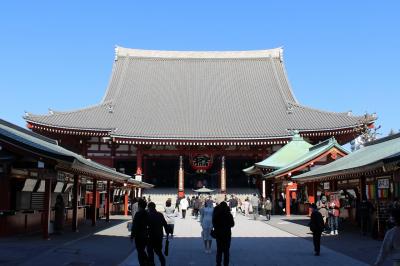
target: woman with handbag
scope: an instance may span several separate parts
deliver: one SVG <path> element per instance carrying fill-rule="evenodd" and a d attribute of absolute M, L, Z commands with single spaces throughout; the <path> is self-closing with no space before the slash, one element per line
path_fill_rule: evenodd
<path fill-rule="evenodd" d="M 169 228 L 169 232 L 171 236 L 171 240 L 173 237 L 174 227 L 175 221 L 175 217 L 177 217 L 177 215 L 175 207 L 173 206 L 172 205 L 171 198 L 167 199 L 164 210 L 164 216 L 166 221 Z"/>
<path fill-rule="evenodd" d="M 205 253 L 211 254 L 211 250 L 212 238 L 211 233 L 213 226 L 212 222 L 213 212 L 214 210 L 212 201 L 207 200 L 206 202 L 205 200 L 205 207 L 200 210 L 200 223 L 202 227 L 202 237 L 204 242 L 205 248 Z"/>

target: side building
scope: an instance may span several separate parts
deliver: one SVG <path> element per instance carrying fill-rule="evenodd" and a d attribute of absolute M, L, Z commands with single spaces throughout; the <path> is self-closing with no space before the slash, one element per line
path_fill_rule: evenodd
<path fill-rule="evenodd" d="M 251 180 L 241 170 L 248 167 L 272 154 L 290 141 L 294 130 L 310 143 L 315 144 L 332 137 L 343 145 L 359 135 L 356 129 L 362 124 L 373 125 L 374 117 L 354 116 L 349 113 L 337 113 L 318 110 L 301 105 L 295 98 L 287 77 L 283 60 L 282 48 L 253 51 L 195 52 L 183 51 L 158 51 L 140 50 L 117 47 L 110 81 L 102 101 L 97 105 L 74 111 L 64 112 L 51 111 L 46 115 L 27 114 L 25 118 L 29 128 L 38 133 L 58 140 L 60 144 L 88 158 L 115 168 L 119 171 L 140 178 L 157 186 L 176 188 L 182 196 L 186 188 L 211 187 L 226 193 L 228 188 L 242 188 L 259 184 L 259 180 Z"/>

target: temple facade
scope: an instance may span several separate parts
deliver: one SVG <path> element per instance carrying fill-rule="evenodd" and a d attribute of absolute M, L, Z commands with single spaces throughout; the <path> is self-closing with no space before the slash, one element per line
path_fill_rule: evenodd
<path fill-rule="evenodd" d="M 260 180 L 245 174 L 242 170 L 268 157 L 290 141 L 294 130 L 310 144 L 316 144 L 334 136 L 339 144 L 345 144 L 359 135 L 357 129 L 362 124 L 372 125 L 375 117 L 354 116 L 350 113 L 337 113 L 319 110 L 301 105 L 296 99 L 287 77 L 281 48 L 253 51 L 196 52 L 184 51 L 158 51 L 140 50 L 117 47 L 110 80 L 103 99 L 99 104 L 73 111 L 61 112 L 51 110 L 47 115 L 26 114 L 24 118 L 33 131 L 57 140 L 63 146 L 97 162 L 110 166 L 121 172 L 153 184 L 157 187 L 175 187 L 181 196 L 186 189 L 204 187 L 217 188 L 223 193 L 234 187 L 258 187 Z"/>

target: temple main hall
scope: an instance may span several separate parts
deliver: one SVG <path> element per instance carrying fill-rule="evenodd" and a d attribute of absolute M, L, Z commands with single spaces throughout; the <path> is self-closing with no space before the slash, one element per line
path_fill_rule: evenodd
<path fill-rule="evenodd" d="M 333 137 L 341 144 L 349 142 L 361 133 L 357 130 L 362 123 L 373 123 L 373 118 L 365 122 L 365 116 L 355 116 L 348 112 L 338 113 L 307 107 L 298 102 L 289 83 L 284 63 L 282 48 L 250 51 L 167 51 L 141 50 L 116 47 L 110 80 L 102 101 L 96 105 L 73 111 L 62 112 L 51 110 L 45 115 L 26 114 L 25 119 L 33 131 L 56 140 L 59 144 L 92 160 L 114 168 L 118 171 L 130 175 L 159 187 L 176 188 L 178 195 L 184 195 L 185 190 L 206 187 L 226 193 L 232 188 L 260 187 L 260 178 L 248 176 L 242 170 L 268 157 L 290 141 L 294 131 L 312 145 Z"/>

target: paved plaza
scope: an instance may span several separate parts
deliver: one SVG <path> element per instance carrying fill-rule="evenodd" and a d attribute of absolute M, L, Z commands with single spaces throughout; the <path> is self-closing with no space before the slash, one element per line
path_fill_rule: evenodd
<path fill-rule="evenodd" d="M 253 266 L 258 265 L 369 265 L 373 262 L 381 242 L 365 237 L 344 233 L 336 237 L 325 236 L 322 241 L 323 245 L 320 258 L 313 256 L 313 248 L 310 235 L 307 227 L 303 225 L 307 217 L 295 216 L 289 219 L 283 216 L 274 216 L 271 221 L 267 222 L 261 217 L 257 222 L 239 214 L 235 220 L 236 225 L 233 229 L 233 234 L 231 250 L 231 265 Z M 27 237 L 4 239 L 0 240 L 0 265 L 65 265 L 74 266 L 109 265 L 134 266 L 138 265 L 134 244 L 129 239 L 129 234 L 126 227 L 129 217 L 119 216 L 114 216 L 111 222 L 98 221 L 98 228 L 91 227 L 89 223 L 80 227 L 80 233 L 74 233 L 67 232 L 60 236 L 52 236 L 50 240 L 42 240 L 36 235 Z M 216 249 L 214 241 L 212 254 L 205 254 L 200 236 L 201 228 L 199 222 L 191 216 L 187 216 L 186 219 L 176 218 L 175 238 L 170 242 L 170 254 L 167 258 L 167 265 L 175 266 L 194 265 L 215 265 L 215 257 Z M 157 259 L 155 265 L 159 265 Z"/>
<path fill-rule="evenodd" d="M 239 214 L 235 220 L 236 225 L 233 229 L 232 235 L 231 258 L 231 265 L 255 266 L 256 265 L 357 265 L 369 265 L 326 247 L 322 247 L 320 257 L 313 256 L 313 247 L 312 242 L 267 224 L 262 219 L 257 221 L 252 220 Z M 215 265 L 215 260 L 216 248 L 214 243 L 212 254 L 205 254 L 202 241 L 200 237 L 201 228 L 198 222 L 190 216 L 185 219 L 177 219 L 175 228 L 176 236 L 170 243 L 170 254 L 167 260 L 167 265 L 175 266 L 184 265 Z M 130 255 L 120 266 L 134 266 L 138 265 L 136 251 Z"/>

